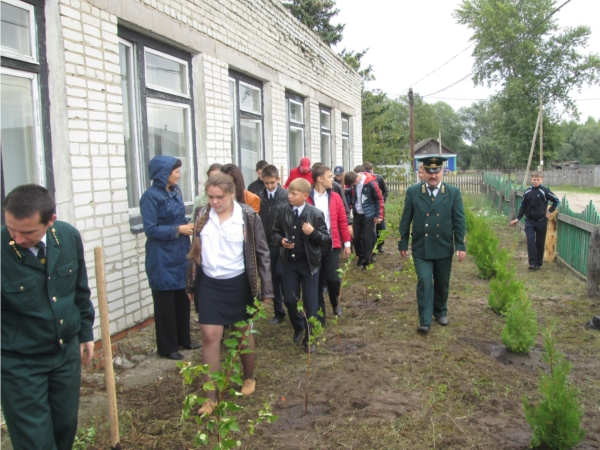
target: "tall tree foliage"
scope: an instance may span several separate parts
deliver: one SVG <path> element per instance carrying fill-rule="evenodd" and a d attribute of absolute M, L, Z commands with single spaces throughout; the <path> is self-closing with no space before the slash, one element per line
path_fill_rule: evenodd
<path fill-rule="evenodd" d="M 307 26 L 312 30 L 318 33 L 324 42 L 330 46 L 335 45 L 341 41 L 343 32 L 345 25 L 341 24 L 333 25 L 330 20 L 338 14 L 339 9 L 335 8 L 336 4 L 335 0 L 286 0 L 282 3 L 292 14 L 296 18 Z"/>
<path fill-rule="evenodd" d="M 557 117 L 558 107 L 577 116 L 576 106 L 568 92 L 587 83 L 596 83 L 600 78 L 600 57 L 596 54 L 582 54 L 580 50 L 586 47 L 591 32 L 589 27 L 581 26 L 559 30 L 555 16 L 549 17 L 555 7 L 554 0 L 464 0 L 454 14 L 459 23 L 466 25 L 474 32 L 471 38 L 476 43 L 473 53 L 475 58 L 473 82 L 477 85 L 499 86 L 501 90 L 496 100 L 501 112 L 495 127 L 497 144 L 511 150 L 509 164 L 522 166 L 526 163 L 537 116 L 540 94 L 543 98 L 546 117 L 544 124 L 544 152 L 550 156 L 562 143 Z"/>

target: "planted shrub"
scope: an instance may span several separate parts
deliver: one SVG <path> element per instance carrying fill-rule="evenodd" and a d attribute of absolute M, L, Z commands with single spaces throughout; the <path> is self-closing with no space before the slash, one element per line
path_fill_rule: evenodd
<path fill-rule="evenodd" d="M 479 270 L 479 277 L 486 280 L 493 278 L 496 274 L 496 260 L 498 252 L 499 240 L 483 216 L 474 216 L 471 232 L 468 233 L 468 245 L 470 254 L 472 255 Z"/>
<path fill-rule="evenodd" d="M 545 351 L 543 359 L 550 367 L 550 373 L 541 372 L 539 392 L 543 395 L 537 407 L 531 405 L 525 395 L 523 401 L 526 419 L 533 431 L 531 447 L 541 447 L 553 450 L 562 450 L 571 449 L 584 439 L 585 431 L 580 426 L 583 411 L 578 401 L 578 392 L 567 380 L 571 366 L 561 353 L 556 351 L 554 338 L 550 329 L 544 331 Z"/>
<path fill-rule="evenodd" d="M 506 316 L 506 323 L 501 335 L 503 344 L 507 347 L 508 351 L 514 353 L 525 354 L 529 353 L 534 344 L 538 329 L 536 313 L 532 307 L 531 301 L 525 292 L 521 291 L 520 297 L 513 301 L 508 309 Z"/>
<path fill-rule="evenodd" d="M 516 266 L 512 258 L 513 254 L 506 249 L 498 250 L 495 260 L 495 270 L 496 278 L 492 279 L 489 284 L 490 288 L 490 293 L 488 297 L 488 305 L 496 314 L 505 315 L 512 303 L 523 295 L 525 289 L 524 284 L 516 279 Z"/>

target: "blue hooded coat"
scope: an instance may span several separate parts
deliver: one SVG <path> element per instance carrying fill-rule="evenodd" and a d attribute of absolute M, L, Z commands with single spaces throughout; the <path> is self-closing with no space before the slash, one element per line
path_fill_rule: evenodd
<path fill-rule="evenodd" d="M 143 220 L 144 231 L 147 238 L 145 247 L 146 251 L 145 267 L 151 289 L 162 291 L 184 289 L 186 285 L 187 256 L 191 245 L 189 236 L 179 234 L 178 227 L 188 223 L 185 213 L 185 206 L 179 186 L 175 185 L 172 191 L 166 189 L 168 179 L 177 160 L 174 156 L 158 155 L 149 162 L 149 173 L 153 184 L 142 196 L 140 200 L 140 209 Z"/>

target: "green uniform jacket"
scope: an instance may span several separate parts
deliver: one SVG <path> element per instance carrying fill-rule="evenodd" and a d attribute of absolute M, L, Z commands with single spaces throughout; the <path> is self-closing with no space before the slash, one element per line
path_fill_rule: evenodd
<path fill-rule="evenodd" d="M 77 335 L 80 343 L 93 341 L 94 308 L 91 302 L 82 241 L 78 230 L 64 222 L 56 221 L 46 234 L 46 250 L 47 262 L 44 266 L 29 249 L 22 248 L 12 240 L 6 227 L 2 227 L 1 236 L 1 346 L 2 350 L 28 355 L 47 354 L 58 350 Z"/>
<path fill-rule="evenodd" d="M 409 187 L 406 192 L 405 203 L 400 225 L 400 241 L 398 245 L 398 250 L 408 250 L 410 226 L 412 221 L 412 253 L 414 258 L 423 259 L 437 259 L 451 257 L 454 251 L 466 251 L 464 240 L 466 228 L 464 209 L 461 193 L 457 187 L 442 182 L 434 201 L 428 191 L 424 181 Z"/>

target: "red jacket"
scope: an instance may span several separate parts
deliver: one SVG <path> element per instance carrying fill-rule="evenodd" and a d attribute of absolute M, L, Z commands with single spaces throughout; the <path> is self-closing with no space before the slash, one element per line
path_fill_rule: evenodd
<path fill-rule="evenodd" d="M 300 167 L 296 167 L 292 169 L 291 168 L 289 176 L 287 180 L 284 185 L 284 188 L 287 189 L 290 183 L 295 179 L 299 178 L 303 178 L 307 180 L 311 185 L 311 187 L 314 183 L 312 177 L 312 173 L 311 171 L 307 172 L 301 172 L 299 168 Z"/>
<path fill-rule="evenodd" d="M 342 248 L 344 242 L 351 242 L 351 236 L 348 227 L 346 212 L 341 197 L 330 189 L 327 189 L 328 197 L 331 229 L 332 249 Z M 310 205 L 315 206 L 314 199 L 314 189 L 312 189 L 309 197 L 307 200 Z M 340 239 L 340 235 L 343 240 Z"/>

